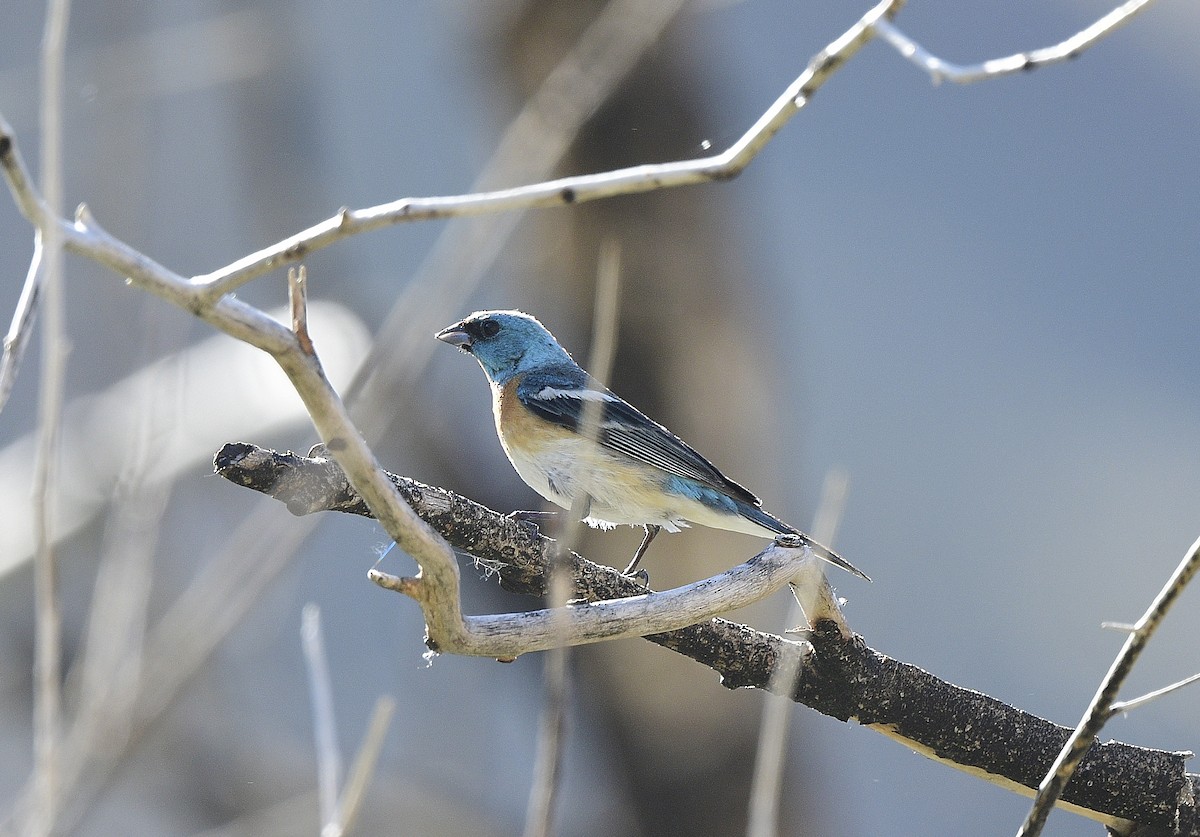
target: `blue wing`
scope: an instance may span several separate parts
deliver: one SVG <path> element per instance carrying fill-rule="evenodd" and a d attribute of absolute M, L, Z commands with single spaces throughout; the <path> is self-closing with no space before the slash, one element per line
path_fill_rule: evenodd
<path fill-rule="evenodd" d="M 867 576 L 836 553 L 762 511 L 760 501 L 748 490 L 724 476 L 715 466 L 675 435 L 608 390 L 590 381 L 586 373 L 576 365 L 542 368 L 526 374 L 517 385 L 517 397 L 527 407 L 541 418 L 578 432 L 587 405 L 597 403 L 601 406 L 598 439 L 601 445 L 631 458 L 716 491 L 734 500 L 739 514 L 775 532 L 797 534 L 811 547 L 817 556 L 867 580 Z"/>
<path fill-rule="evenodd" d="M 578 366 L 563 366 L 529 372 L 517 386 L 517 396 L 526 407 L 542 418 L 575 431 L 579 431 L 587 403 L 599 403 L 601 407 L 597 441 L 603 446 L 673 475 L 692 480 L 757 508 L 762 504 L 755 495 L 739 484 L 726 477 L 710 462 L 677 436 L 605 388 L 595 385 Z"/>

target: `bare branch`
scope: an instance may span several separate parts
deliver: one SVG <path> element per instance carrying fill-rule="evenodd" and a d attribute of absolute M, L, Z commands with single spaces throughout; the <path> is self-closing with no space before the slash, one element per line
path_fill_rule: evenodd
<path fill-rule="evenodd" d="M 9 330 L 3 341 L 3 356 L 0 360 L 0 412 L 4 409 L 10 396 L 26 348 L 32 335 L 40 297 L 40 271 L 43 252 L 42 235 L 40 230 L 35 230 L 33 254 Z"/>
<path fill-rule="evenodd" d="M 945 80 L 960 84 L 979 82 L 1014 73 L 1029 71 L 1044 65 L 1057 63 L 1074 58 L 1097 42 L 1132 20 L 1134 16 L 1149 7 L 1154 0 L 1129 0 L 1083 30 L 1055 45 L 1002 58 L 988 60 L 975 65 L 958 65 L 935 56 L 894 26 L 889 19 L 881 19 L 875 28 L 878 35 L 893 46 L 906 58 L 929 73 L 935 85 Z"/>
<path fill-rule="evenodd" d="M 302 614 L 301 643 L 309 680 L 310 703 L 312 707 L 318 770 L 318 798 L 322 837 L 334 837 L 341 832 L 341 818 L 339 804 L 339 791 L 341 783 L 342 761 L 338 744 L 331 681 L 321 628 L 320 609 L 314 602 L 304 606 Z"/>
<path fill-rule="evenodd" d="M 528 800 L 524 833 L 525 837 L 546 837 L 553 833 L 552 822 L 562 776 L 562 765 L 567 736 L 567 712 L 569 700 L 569 649 L 564 642 L 561 647 L 550 649 L 543 658 L 543 672 L 545 702 L 541 713 L 532 782 Z M 620 284 L 620 245 L 612 239 L 603 242 L 598 262 L 590 357 L 590 364 L 599 383 L 607 383 L 616 351 Z M 575 594 L 567 556 L 572 552 L 581 532 L 587 499 L 582 497 L 573 506 L 562 526 L 552 565 L 547 603 L 558 614 Z M 586 404 L 581 423 L 581 434 L 594 440 L 598 433 L 601 414 L 599 401 Z M 566 640 L 566 625 L 563 621 L 559 641 Z"/>
<path fill-rule="evenodd" d="M 306 354 L 313 355 L 315 351 L 308 327 L 306 270 L 302 264 L 298 269 L 290 268 L 288 272 L 288 281 L 289 303 L 291 312 L 292 330 L 296 337 L 299 348 Z"/>
<path fill-rule="evenodd" d="M 716 617 L 675 631 L 646 636 L 646 640 L 678 652 L 717 671 L 727 687 L 777 688 L 775 675 L 787 655 L 800 655 L 802 673 L 789 697 L 841 721 L 852 719 L 928 757 L 1020 793 L 1030 794 L 1071 731 L 975 691 L 950 684 L 910 664 L 894 660 L 866 646 L 861 637 L 843 635 L 837 623 L 819 622 L 800 644 Z M 1200 834 L 1193 791 L 1194 777 L 1184 771 L 1189 753 L 1170 753 L 1107 741 L 1090 749 L 1062 798 L 1072 810 L 1109 825 L 1127 827 L 1131 822 L 1168 827 L 1180 822 L 1180 834 Z M 552 542 L 527 522 L 518 522 L 449 491 L 394 475 L 390 477 L 418 514 L 453 544 L 490 568 L 504 590 L 535 596 L 545 595 Z M 368 510 L 330 460 L 275 453 L 247 445 L 228 445 L 217 457 L 218 474 L 283 501 L 294 514 L 308 514 L 325 509 L 365 515 Z M 571 555 L 573 579 L 581 597 L 591 601 L 636 595 L 645 589 L 613 570 Z M 641 598 L 656 599 L 669 594 L 651 593 Z"/>
<path fill-rule="evenodd" d="M 540 713 L 531 785 L 526 810 L 524 837 L 548 837 L 554 833 L 552 826 L 556 801 L 561 783 L 567 732 L 568 676 L 569 647 L 558 647 L 549 650 L 543 657 L 544 704 Z"/>
<path fill-rule="evenodd" d="M 367 576 L 378 585 L 412 597 L 423 607 L 429 632 L 426 643 L 435 651 L 511 660 L 527 652 L 674 630 L 756 602 L 787 584 L 812 554 L 807 547 L 784 547 L 777 543 L 740 565 L 714 577 L 663 592 L 653 592 L 611 568 L 595 566 L 570 552 L 572 579 L 580 595 L 589 602 L 558 608 L 482 616 L 464 616 L 458 609 L 458 596 L 431 599 L 430 585 L 421 577 L 400 578 L 373 568 Z M 216 455 L 215 466 L 220 476 L 284 500 L 294 513 L 315 501 L 320 509 L 326 499 L 341 510 L 363 513 L 367 511 L 334 460 L 325 458 L 318 448 L 316 457 L 305 459 L 292 454 L 280 454 L 243 444 L 229 444 Z M 442 502 L 462 510 L 470 501 L 403 477 L 388 475 L 408 506 L 423 516 Z M 603 585 L 585 584 L 584 566 L 610 578 Z M 517 538 L 526 524 L 509 519 L 504 528 L 507 537 Z M 539 562 L 552 560 L 553 541 L 539 542 Z M 462 627 L 446 641 L 436 627 L 457 622 Z M 476 515 L 493 514 L 472 503 L 465 513 Z M 504 556 L 488 556 L 489 560 L 504 562 Z"/>
<path fill-rule="evenodd" d="M 358 210 L 342 209 L 332 217 L 210 273 L 186 281 L 111 236 L 97 236 L 98 241 L 68 234 L 67 247 L 104 263 L 140 283 L 150 274 L 171 278 L 171 288 L 146 287 L 160 295 L 173 295 L 177 304 L 193 310 L 206 307 L 242 285 L 274 269 L 299 262 L 310 253 L 359 234 L 402 223 L 571 204 L 615 196 L 728 179 L 737 175 L 831 76 L 877 34 L 937 79 L 945 78 L 958 82 L 978 81 L 1074 57 L 1142 12 L 1153 0 L 1131 0 L 1076 35 L 1055 46 L 962 68 L 933 56 L 891 23 L 905 0 L 884 0 L 813 58 L 806 69 L 738 140 L 723 152 L 700 159 L 638 166 L 603 173 L 562 178 L 518 187 L 442 197 L 410 197 Z M 0 117 L 0 161 L 21 213 L 42 230 L 55 223 L 71 229 L 50 212 L 30 184 L 13 144 L 11 130 Z"/>
<path fill-rule="evenodd" d="M 564 206 L 598 199 L 728 179 L 737 176 L 783 126 L 842 65 L 874 36 L 873 25 L 882 18 L 894 16 L 905 0 L 884 0 L 811 60 L 806 70 L 788 87 L 744 135 L 723 152 L 703 158 L 662 164 L 643 165 L 597 174 L 568 177 L 512 188 L 441 197 L 411 197 L 363 209 L 341 209 L 336 215 L 286 239 L 193 280 L 210 301 L 274 269 L 297 262 L 312 252 L 359 234 L 406 222 L 462 217 L 540 207 Z"/>
<path fill-rule="evenodd" d="M 1101 623 L 1101 629 L 1114 631 L 1124 633 L 1133 633 L 1136 629 L 1136 625 L 1130 623 L 1126 623 L 1111 621 L 1105 621 Z"/>
<path fill-rule="evenodd" d="M 371 779 L 396 706 L 396 700 L 390 696 L 383 696 L 378 699 L 373 710 L 363 741 L 353 764 L 339 803 L 341 811 L 343 833 L 349 833 L 352 829 Z"/>
<path fill-rule="evenodd" d="M 1128 638 L 1099 687 L 1083 717 L 1064 745 L 1040 784 L 1032 807 L 1018 833 L 1018 837 L 1035 837 L 1040 833 L 1051 810 L 1084 757 L 1094 745 L 1095 736 L 1114 713 L 1115 700 L 1121 686 L 1170 608 L 1200 567 L 1200 539 L 1196 540 L 1142 617 L 1135 624 L 1135 630 Z"/>
<path fill-rule="evenodd" d="M 434 650 L 511 661 L 523 653 L 672 631 L 707 620 L 715 615 L 747 606 L 782 588 L 796 573 L 800 563 L 808 559 L 807 548 L 785 548 L 775 544 L 736 567 L 705 580 L 659 592 L 642 589 L 617 600 L 606 600 L 517 613 L 462 617 L 463 630 L 449 647 L 435 638 L 432 631 L 428 641 Z M 398 578 L 373 569 L 367 576 L 382 587 L 406 594 L 421 604 L 424 612 L 448 620 L 449 616 L 434 610 L 419 579 Z"/>
<path fill-rule="evenodd" d="M 57 499 L 58 458 L 67 351 L 62 269 L 62 240 L 56 225 L 41 231 L 45 245 L 43 287 L 45 313 L 42 334 L 42 363 L 39 392 L 37 461 L 33 489 L 37 547 L 34 560 L 36 629 L 34 673 L 34 781 L 36 789 L 32 833 L 51 833 L 55 828 L 60 802 L 59 780 L 62 730 L 61 705 L 62 631 L 54 537 L 54 509 Z M 49 211 L 58 215 L 62 202 L 62 100 L 64 49 L 70 7 L 68 0 L 48 0 L 41 56 L 41 136 L 42 188 Z"/>
<path fill-rule="evenodd" d="M 1110 707 L 1110 711 L 1113 715 L 1130 711 L 1154 700 L 1167 695 L 1200 680 L 1200 672 L 1166 686 L 1130 700 L 1114 702 Z"/>

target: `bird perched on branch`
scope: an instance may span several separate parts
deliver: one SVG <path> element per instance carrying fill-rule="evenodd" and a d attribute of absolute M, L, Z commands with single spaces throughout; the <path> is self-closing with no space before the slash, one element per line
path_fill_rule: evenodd
<path fill-rule="evenodd" d="M 690 523 L 769 538 L 785 535 L 798 536 L 818 557 L 869 581 L 867 576 L 837 554 L 763 511 L 759 499 L 744 487 L 724 476 L 716 467 L 677 436 L 590 378 L 537 319 L 518 311 L 479 311 L 437 333 L 436 338 L 475 356 L 491 383 L 494 415 L 501 445 L 519 476 L 541 496 L 568 510 L 578 501 L 586 510 L 585 523 L 605 530 L 619 524 L 642 526 L 646 534 L 624 573 L 632 574 L 652 540 L 663 528 L 673 533 Z"/>

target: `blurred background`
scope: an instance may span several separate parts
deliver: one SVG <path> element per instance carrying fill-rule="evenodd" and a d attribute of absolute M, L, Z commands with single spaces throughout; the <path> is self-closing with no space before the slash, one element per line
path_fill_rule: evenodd
<path fill-rule="evenodd" d="M 308 262 L 316 342 L 340 387 L 364 361 L 372 374 L 355 391 L 356 416 L 389 469 L 460 491 L 500 510 L 538 506 L 495 442 L 484 379 L 474 362 L 433 341 L 431 332 L 481 307 L 517 307 L 537 314 L 580 359 L 587 357 L 598 251 L 610 239 L 622 249 L 620 343 L 611 386 L 681 434 L 786 521 L 808 527 L 828 471 L 847 472 L 851 491 L 835 545 L 875 583 L 835 575 L 851 624 L 874 648 L 1063 724 L 1075 723 L 1123 639 L 1099 623 L 1136 620 L 1200 530 L 1200 361 L 1193 320 L 1200 304 L 1199 5 L 1166 2 L 1071 63 L 969 87 L 937 86 L 881 42 L 867 45 L 736 181 L 496 218 L 408 225 L 356 238 L 315 254 Z M 80 834 L 298 834 L 317 830 L 315 745 L 298 629 L 305 602 L 322 608 L 343 752 L 353 755 L 380 694 L 399 702 L 360 824 L 361 833 L 507 835 L 521 831 L 534 756 L 542 660 L 425 659 L 419 609 L 364 578 L 387 539 L 373 522 L 327 515 L 302 519 L 210 475 L 212 452 L 231 439 L 305 451 L 316 439 L 272 364 L 93 264 L 67 259 L 69 345 L 61 562 L 69 711 L 88 753 L 69 780 L 64 829 Z M 104 227 L 184 276 L 211 271 L 349 207 L 703 155 L 732 143 L 821 49 L 868 9 L 839 2 L 543 2 L 200 2 L 156 4 L 111 0 L 73 9 L 67 61 L 65 166 L 67 207 L 85 200 Z M 561 834 L 741 834 L 763 694 L 725 691 L 711 672 L 638 639 L 575 652 Z M 1014 832 L 1028 801 L 910 753 L 879 734 L 794 708 L 781 834 L 988 834 Z M 39 356 L 36 338 L 0 425 L 0 492 L 7 510 L 0 562 L 0 815 L 21 797 L 31 766 L 33 607 L 29 495 Z M 896 23 L 940 57 L 967 64 L 1061 41 L 1110 10 L 1103 0 L 1052 0 L 1034 5 L 914 3 Z M 0 35 L 0 106 L 36 172 L 41 3 L 10 3 Z M 763 545 L 746 537 L 694 530 L 659 539 L 645 563 L 658 587 L 696 580 L 746 559 Z M 1194 694 L 1181 692 L 1110 723 L 1105 736 L 1176 751 L 1200 748 Z M 1128 684 L 1129 697 L 1196 672 L 1197 598 L 1187 593 Z M 30 229 L 7 198 L 0 208 L 0 313 L 13 310 L 31 251 Z M 464 564 L 470 610 L 524 609 L 534 602 L 506 596 Z M 580 551 L 622 567 L 640 533 L 592 534 Z M 247 285 L 238 296 L 273 309 L 287 298 L 282 273 Z M 782 594 L 734 618 L 778 631 L 789 603 Z M 1059 811 L 1048 834 L 1097 835 L 1099 825 Z M 384 568 L 404 574 L 412 561 L 392 554 Z"/>

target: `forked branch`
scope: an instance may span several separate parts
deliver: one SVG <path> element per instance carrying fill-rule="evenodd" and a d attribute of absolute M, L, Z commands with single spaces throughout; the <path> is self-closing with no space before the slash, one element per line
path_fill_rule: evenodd
<path fill-rule="evenodd" d="M 948 683 L 917 667 L 893 659 L 868 647 L 858 635 L 846 635 L 836 621 L 819 621 L 803 642 L 795 642 L 717 617 L 685 628 L 643 637 L 714 669 L 727 687 L 779 688 L 778 670 L 798 656 L 801 673 L 789 697 L 831 717 L 859 722 L 935 760 L 985 778 L 1010 790 L 1031 796 L 1052 761 L 1073 732 L 994 698 Z M 1179 827 L 1178 834 L 1200 834 L 1196 821 L 1195 776 L 1184 772 L 1189 753 L 1171 753 L 1114 742 L 1096 743 L 1090 748 L 1061 798 L 1069 808 L 1129 834 L 1133 823 L 1165 829 Z M 389 478 L 418 515 L 509 592 L 544 597 L 553 545 L 529 523 L 514 520 L 445 489 L 390 474 Z M 216 455 L 216 472 L 235 483 L 277 498 L 298 516 L 328 510 L 369 516 L 369 511 L 332 460 L 320 454 L 304 457 L 242 443 L 227 445 Z M 578 595 L 589 602 L 632 596 L 654 599 L 667 594 L 650 594 L 632 580 L 571 553 L 569 567 Z M 621 602 L 608 602 L 587 607 L 617 606 Z"/>

